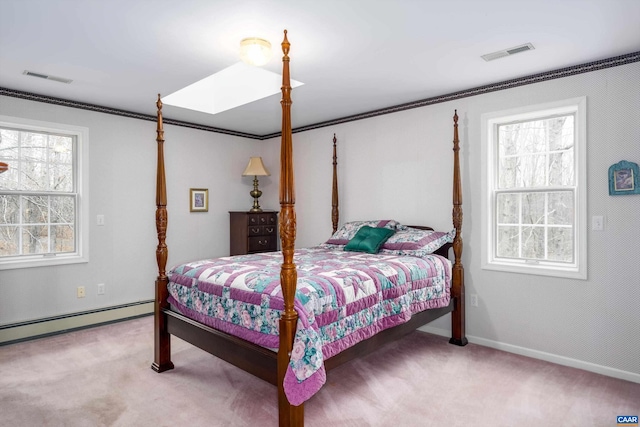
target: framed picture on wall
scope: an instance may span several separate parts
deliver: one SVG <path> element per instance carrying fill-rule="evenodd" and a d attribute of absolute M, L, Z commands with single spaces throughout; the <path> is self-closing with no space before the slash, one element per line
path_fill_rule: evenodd
<path fill-rule="evenodd" d="M 640 194 L 639 175 L 639 169 L 636 163 L 625 161 L 621 161 L 609 167 L 609 195 L 617 195 Z"/>
<path fill-rule="evenodd" d="M 190 188 L 190 212 L 208 212 L 208 189 L 204 189 Z"/>

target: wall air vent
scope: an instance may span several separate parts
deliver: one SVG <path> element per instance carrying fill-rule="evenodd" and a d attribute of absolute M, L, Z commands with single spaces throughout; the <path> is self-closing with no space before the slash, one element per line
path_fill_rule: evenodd
<path fill-rule="evenodd" d="M 491 61 L 500 58 L 516 54 L 517 53 L 528 51 L 535 49 L 531 43 L 526 44 L 499 51 L 487 54 L 480 56 L 486 61 Z"/>
<path fill-rule="evenodd" d="M 33 72 L 26 70 L 22 73 L 25 75 L 44 79 L 51 80 L 63 83 L 70 84 L 73 80 L 60 77 L 52 76 Z"/>

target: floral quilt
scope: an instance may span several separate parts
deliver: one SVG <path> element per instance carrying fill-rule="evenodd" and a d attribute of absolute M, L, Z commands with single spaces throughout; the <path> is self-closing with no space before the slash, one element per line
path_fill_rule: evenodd
<path fill-rule="evenodd" d="M 284 390 L 291 404 L 299 405 L 316 393 L 325 382 L 324 360 L 382 330 L 408 321 L 414 313 L 427 309 L 448 306 L 450 298 L 451 264 L 449 260 L 436 254 L 419 257 L 382 254 L 370 254 L 318 247 L 296 250 L 294 257 L 298 279 L 294 307 L 299 317 L 290 362 L 285 378 Z M 169 271 L 169 302 L 184 314 L 195 320 L 275 351 L 279 345 L 279 318 L 284 306 L 280 285 L 281 251 L 204 260 L 180 265 Z"/>

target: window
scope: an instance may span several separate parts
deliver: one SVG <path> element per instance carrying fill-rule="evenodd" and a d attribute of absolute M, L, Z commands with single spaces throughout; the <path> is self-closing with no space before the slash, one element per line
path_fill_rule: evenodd
<path fill-rule="evenodd" d="M 482 267 L 486 269 L 586 279 L 586 98 L 581 98 L 554 103 L 483 115 L 483 199 L 483 244 Z"/>
<path fill-rule="evenodd" d="M 64 125 L 39 122 L 0 116 L 0 161 L 9 164 L 9 169 L 0 175 L 0 269 L 4 269 L 83 262 L 87 262 L 87 228 L 86 177 L 82 175 L 87 166 L 87 129 Z"/>

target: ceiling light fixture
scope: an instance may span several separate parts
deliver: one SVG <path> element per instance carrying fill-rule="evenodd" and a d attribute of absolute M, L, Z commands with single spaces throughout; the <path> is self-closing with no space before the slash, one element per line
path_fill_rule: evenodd
<path fill-rule="evenodd" d="M 267 64 L 272 57 L 271 44 L 266 40 L 254 37 L 252 38 L 246 38 L 240 41 L 240 56 L 243 62 L 249 65 L 256 66 L 261 66 Z"/>

